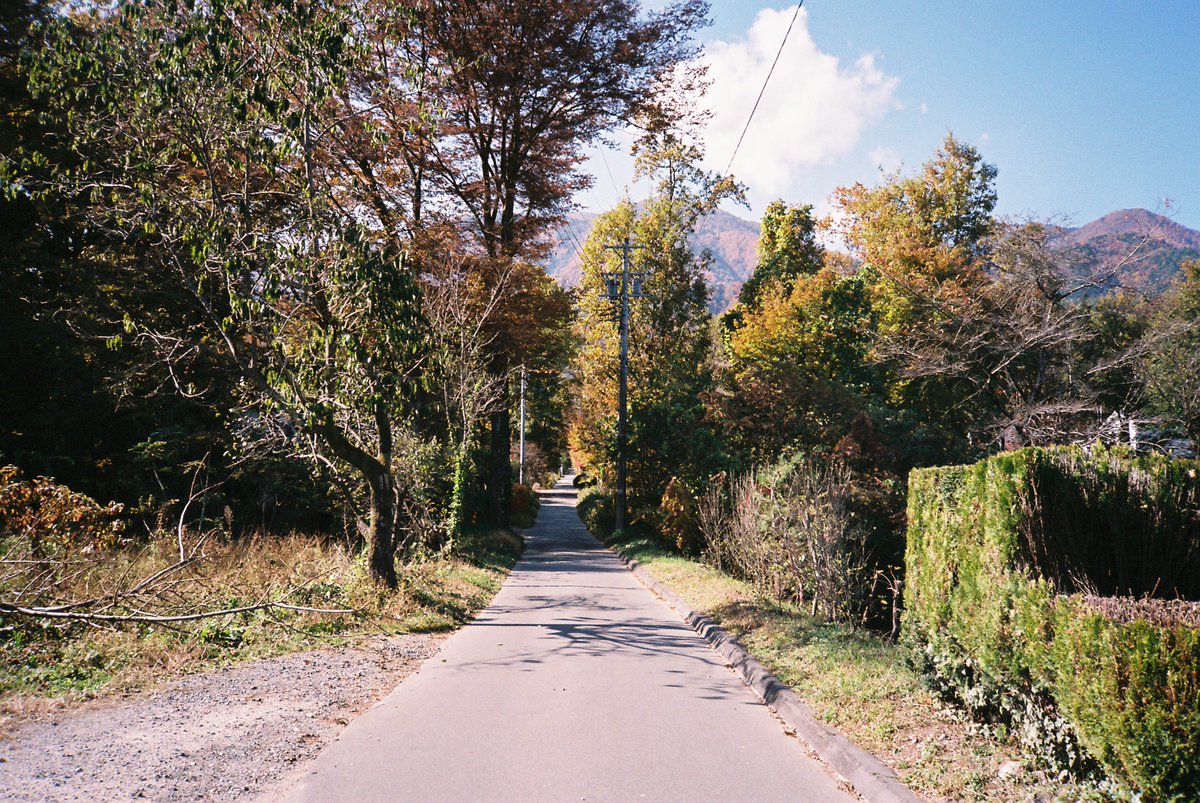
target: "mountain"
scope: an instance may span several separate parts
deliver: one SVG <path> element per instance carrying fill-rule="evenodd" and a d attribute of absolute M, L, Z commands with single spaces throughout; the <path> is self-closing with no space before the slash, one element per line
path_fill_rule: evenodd
<path fill-rule="evenodd" d="M 1144 209 L 1126 209 L 1113 212 L 1078 228 L 1064 230 L 1064 241 L 1082 250 L 1089 268 L 1115 272 L 1113 283 L 1151 294 L 1162 293 L 1178 273 L 1182 261 L 1200 258 L 1200 232 L 1185 227 L 1168 218 Z"/>
<path fill-rule="evenodd" d="M 706 275 L 711 292 L 709 307 L 711 312 L 718 313 L 729 308 L 736 299 L 741 286 L 753 271 L 756 263 L 755 251 L 760 227 L 757 222 L 745 220 L 718 209 L 700 221 L 692 239 L 692 249 L 698 253 L 708 249 L 713 257 Z M 570 217 L 557 233 L 557 243 L 546 263 L 546 271 L 563 285 L 569 287 L 577 285 L 581 277 L 581 250 L 597 214 L 581 213 Z"/>
<path fill-rule="evenodd" d="M 1152 294 L 1163 291 L 1176 276 L 1182 261 L 1200 258 L 1200 233 L 1145 209 L 1127 209 L 1113 212 L 1077 228 L 1060 228 L 1064 242 L 1082 249 L 1089 267 L 1109 268 L 1115 271 L 1114 283 Z M 741 286 L 752 273 L 756 262 L 755 252 L 760 225 L 719 210 L 701 220 L 691 242 L 695 251 L 710 250 L 712 257 L 707 277 L 712 292 L 709 307 L 715 314 L 728 309 L 735 301 Z M 571 217 L 557 233 L 557 244 L 547 261 L 546 270 L 566 287 L 573 287 L 579 282 L 581 265 L 579 253 L 597 214 L 582 213 Z"/>

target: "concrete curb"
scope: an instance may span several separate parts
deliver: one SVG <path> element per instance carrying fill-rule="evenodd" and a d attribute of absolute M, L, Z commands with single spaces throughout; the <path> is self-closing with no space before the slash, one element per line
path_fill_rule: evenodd
<path fill-rule="evenodd" d="M 864 751 L 844 736 L 820 722 L 792 689 L 770 673 L 731 636 L 708 617 L 693 610 L 679 596 L 652 577 L 639 563 L 616 548 L 611 548 L 644 585 L 666 602 L 735 669 L 746 684 L 835 771 L 852 784 L 858 794 L 871 803 L 919 803 L 919 799 L 900 781 L 895 772 L 873 755 Z"/>

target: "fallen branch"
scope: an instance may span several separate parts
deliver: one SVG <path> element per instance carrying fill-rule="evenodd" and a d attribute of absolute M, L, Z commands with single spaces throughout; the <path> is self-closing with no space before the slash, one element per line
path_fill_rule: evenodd
<path fill-rule="evenodd" d="M 278 602 L 267 602 L 233 608 L 177 615 L 131 614 L 105 614 L 67 610 L 59 608 L 25 607 L 0 602 L 0 614 L 10 614 L 36 618 L 63 619 L 88 622 L 173 623 L 191 621 L 242 613 L 273 609 L 324 615 L 351 615 L 359 612 L 354 609 L 326 609 L 292 605 Z"/>

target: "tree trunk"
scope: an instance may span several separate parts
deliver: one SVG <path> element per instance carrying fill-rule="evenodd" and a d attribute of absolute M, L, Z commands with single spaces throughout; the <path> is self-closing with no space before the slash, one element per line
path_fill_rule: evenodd
<path fill-rule="evenodd" d="M 507 519 L 511 489 L 511 443 L 509 402 L 507 390 L 505 390 L 500 409 L 491 414 L 491 466 L 489 488 L 491 519 L 496 526 L 503 526 Z"/>
<path fill-rule="evenodd" d="M 1020 449 L 1027 445 L 1027 439 L 1024 427 L 1019 422 L 1011 422 L 1004 430 L 1002 434 L 1003 451 L 1012 451 Z"/>
<path fill-rule="evenodd" d="M 365 548 L 367 555 L 369 575 L 373 581 L 383 583 L 389 590 L 398 587 L 394 561 L 395 494 L 394 489 L 394 479 L 389 473 L 380 472 L 369 478 L 369 493 L 370 515 L 366 538 Z"/>
<path fill-rule="evenodd" d="M 457 537 L 462 534 L 465 524 L 467 484 L 468 480 L 467 464 L 468 454 L 468 444 L 465 439 L 459 445 L 454 458 L 454 472 L 450 514 L 452 537 Z"/>

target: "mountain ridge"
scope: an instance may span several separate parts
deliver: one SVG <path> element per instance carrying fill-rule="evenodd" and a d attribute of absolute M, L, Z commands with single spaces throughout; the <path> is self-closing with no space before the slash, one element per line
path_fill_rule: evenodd
<path fill-rule="evenodd" d="M 1200 258 L 1200 233 L 1162 215 L 1139 207 L 1113 211 L 1078 227 L 1059 227 L 1064 243 L 1079 248 L 1089 266 L 1117 271 L 1119 284 L 1152 294 L 1164 291 L 1177 275 L 1181 261 Z M 712 257 L 706 277 L 711 291 L 710 310 L 717 314 L 735 303 L 741 286 L 751 275 L 757 262 L 756 251 L 760 224 L 717 209 L 701 220 L 692 239 L 693 248 L 698 253 L 708 250 Z M 546 261 L 546 271 L 564 286 L 575 287 L 581 276 L 581 250 L 598 213 L 583 212 L 570 216 L 555 234 L 555 244 Z"/>

